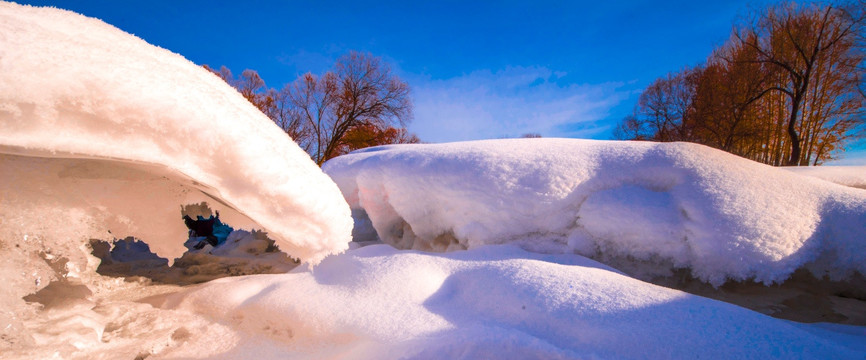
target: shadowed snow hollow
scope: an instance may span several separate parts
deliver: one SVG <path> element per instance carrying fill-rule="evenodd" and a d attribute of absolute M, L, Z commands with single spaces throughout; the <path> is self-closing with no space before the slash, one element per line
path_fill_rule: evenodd
<path fill-rule="evenodd" d="M 717 285 L 728 279 L 753 279 L 767 283 L 785 280 L 795 269 L 807 267 L 818 275 L 839 279 L 856 272 L 866 273 L 866 191 L 849 188 L 752 162 L 704 146 L 682 143 L 611 142 L 567 139 L 515 139 L 427 145 L 391 146 L 368 149 L 331 160 L 323 168 L 339 186 L 353 210 L 356 221 L 356 238 L 379 239 L 403 248 L 441 251 L 512 242 L 532 250 L 544 252 L 574 252 L 602 259 L 630 259 L 662 269 L 689 268 L 696 277 Z"/>

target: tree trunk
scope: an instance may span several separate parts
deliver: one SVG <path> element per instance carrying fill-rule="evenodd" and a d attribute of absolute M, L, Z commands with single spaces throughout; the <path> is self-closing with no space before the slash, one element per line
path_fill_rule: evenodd
<path fill-rule="evenodd" d="M 809 86 L 811 70 L 811 64 L 806 65 L 805 75 L 803 76 L 800 84 L 795 83 L 793 96 L 792 99 L 790 117 L 788 123 L 788 134 L 792 143 L 792 151 L 787 166 L 801 166 L 801 146 L 800 137 L 796 128 L 797 118 L 800 112 L 801 104 Z"/>
<path fill-rule="evenodd" d="M 791 112 L 788 124 L 787 130 L 791 143 L 791 152 L 790 157 L 787 163 L 788 166 L 799 166 L 801 150 L 799 135 L 796 130 L 796 121 L 798 113 L 801 96 L 799 95 L 792 100 Z"/>

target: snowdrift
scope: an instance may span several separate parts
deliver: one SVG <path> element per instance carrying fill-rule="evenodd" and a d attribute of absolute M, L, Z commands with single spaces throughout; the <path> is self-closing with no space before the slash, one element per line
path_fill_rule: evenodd
<path fill-rule="evenodd" d="M 127 168 L 138 176 L 143 173 L 172 180 L 177 186 L 167 191 L 130 187 L 123 190 L 151 200 L 146 205 L 139 203 L 120 208 L 102 208 L 103 202 L 74 200 L 82 210 L 72 222 L 86 222 L 104 232 L 110 229 L 117 237 L 136 236 L 149 243 L 158 254 L 170 258 L 181 255 L 186 232 L 182 225 L 152 226 L 155 221 L 173 222 L 180 217 L 178 200 L 206 200 L 229 217 L 235 227 L 265 228 L 288 254 L 313 263 L 327 255 L 346 250 L 352 226 L 348 208 L 334 185 L 284 132 L 222 80 L 176 54 L 154 46 L 98 20 L 57 9 L 29 7 L 0 2 L 0 152 L 27 157 L 97 159 L 103 167 L 107 161 L 122 162 L 106 174 L 94 169 L 83 169 L 70 178 L 63 175 L 62 163 L 50 165 L 60 176 L 55 180 L 70 184 L 83 176 L 111 178 L 122 182 Z M 16 191 L 16 203 L 4 203 L 4 212 L 13 213 L 31 199 L 52 196 L 26 188 Z M 14 175 L 19 184 L 39 179 L 41 170 Z M 172 210 L 172 219 L 146 219 L 142 216 L 160 217 L 164 208 Z M 25 219 L 45 216 L 35 211 L 20 215 Z M 101 220 L 102 215 L 119 219 L 109 226 Z M 72 187 L 62 195 L 74 197 L 79 188 Z M 18 225 L 20 232 L 27 233 L 36 229 Z M 13 176 L 7 168 L 3 176 Z M 8 178 L 2 186 L 9 189 Z M 89 192 L 82 197 L 97 196 Z"/>
<path fill-rule="evenodd" d="M 490 246 L 445 254 L 398 251 L 387 245 L 375 245 L 327 258 L 312 271 L 297 268 L 293 273 L 220 279 L 156 302 L 165 309 L 194 312 L 233 329 L 242 329 L 247 336 L 226 349 L 215 349 L 209 344 L 200 344 L 199 356 L 217 359 L 255 359 L 276 358 L 315 359 L 685 359 L 698 357 L 713 359 L 860 358 L 865 350 L 863 328 L 840 326 L 833 331 L 771 318 L 739 307 L 638 281 L 580 255 L 536 255 L 512 246 Z"/>
<path fill-rule="evenodd" d="M 798 174 L 817 178 L 843 185 L 862 189 L 866 189 L 866 166 L 821 166 L 817 167 L 813 166 L 811 167 L 785 167 L 784 169 Z"/>
<path fill-rule="evenodd" d="M 0 320 L 3 343 L 28 345 L 34 341 L 22 321 L 31 310 L 21 298 L 51 284 L 76 290 L 75 297 L 98 289 L 95 271 L 99 263 L 88 246 L 92 238 L 107 241 L 133 236 L 146 242 L 159 255 L 170 260 L 184 253 L 187 231 L 181 219 L 181 205 L 204 202 L 222 213 L 222 219 L 237 228 L 265 230 L 290 256 L 314 263 L 331 254 L 346 250 L 350 241 L 352 222 L 349 209 L 336 186 L 285 133 L 222 80 L 178 55 L 156 47 L 96 19 L 53 8 L 35 8 L 0 1 L 0 275 L 5 286 L 0 299 Z"/>
<path fill-rule="evenodd" d="M 401 248 L 442 251 L 470 248 L 488 244 L 515 243 L 526 249 L 547 253 L 577 253 L 627 266 L 638 263 L 634 273 L 663 271 L 675 268 L 689 268 L 696 278 L 718 285 L 729 279 L 771 283 L 785 280 L 794 270 L 806 267 L 817 275 L 840 279 L 856 272 L 866 275 L 866 191 L 849 188 L 745 160 L 707 147 L 684 143 L 615 142 L 565 139 L 513 139 L 441 144 L 378 147 L 335 158 L 322 167 L 335 180 L 354 212 L 356 240 L 380 240 Z"/>

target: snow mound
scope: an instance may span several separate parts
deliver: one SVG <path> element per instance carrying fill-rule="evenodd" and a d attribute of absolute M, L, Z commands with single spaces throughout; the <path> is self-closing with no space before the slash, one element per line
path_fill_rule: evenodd
<path fill-rule="evenodd" d="M 753 162 L 707 147 L 684 143 L 615 142 L 567 139 L 509 139 L 458 143 L 378 147 L 335 158 L 322 167 L 335 180 L 354 212 L 356 240 L 381 240 L 401 248 L 442 251 L 513 242 L 529 250 L 550 253 L 577 253 L 608 261 L 644 265 L 636 272 L 667 271 L 673 268 L 689 268 L 697 278 L 718 285 L 729 279 L 769 283 L 783 281 L 798 268 L 806 267 L 819 276 L 841 279 L 855 272 L 866 273 L 866 193 Z"/>
<path fill-rule="evenodd" d="M 817 178 L 843 185 L 862 189 L 866 189 L 866 166 L 822 166 L 814 167 L 785 167 L 784 169 L 798 174 Z"/>
<path fill-rule="evenodd" d="M 233 210 L 234 225 L 264 228 L 290 255 L 312 263 L 347 249 L 352 225 L 349 210 L 335 185 L 283 131 L 222 80 L 180 56 L 151 45 L 102 21 L 55 8 L 37 8 L 0 2 L 0 153 L 28 156 L 100 159 L 145 164 L 135 170 L 159 169 L 156 176 L 171 176 L 183 184 L 175 192 L 150 194 L 130 187 L 128 197 L 154 197 L 152 208 L 142 209 L 143 204 L 130 204 L 119 209 L 108 209 L 94 201 L 78 204 L 80 221 L 90 222 L 87 227 L 110 230 L 119 237 L 134 236 L 147 242 L 161 256 L 172 258 L 183 253 L 184 226 L 152 227 L 153 220 L 140 215 L 170 207 L 173 220 L 179 219 L 177 199 L 202 200 Z M 35 191 L 10 205 L 4 201 L 4 211 L 14 212 L 14 206 L 26 206 L 27 196 L 49 196 Z M 111 224 L 98 224 L 106 214 L 124 221 Z M 78 176 L 98 176 L 86 170 Z M 38 217 L 38 212 L 21 216 Z M 36 231 L 25 227 L 21 232 Z"/>
<path fill-rule="evenodd" d="M 671 359 L 700 357 L 712 359 L 860 358 L 866 354 L 865 335 L 861 327 L 852 327 L 849 334 L 772 318 L 739 307 L 635 280 L 596 262 L 577 255 L 545 255 L 529 253 L 512 245 L 490 246 L 438 255 L 396 250 L 386 245 L 372 245 L 327 258 L 312 271 L 300 268 L 289 274 L 223 278 L 168 297 L 159 304 L 164 310 L 192 312 L 241 332 L 246 340 L 232 348 L 215 353 L 206 342 L 189 346 L 201 346 L 201 355 L 216 359 L 250 359 L 273 358 L 315 359 L 331 358 L 350 359 L 486 359 L 537 358 L 541 359 L 626 358 Z"/>
<path fill-rule="evenodd" d="M 5 286 L 0 299 L 0 348 L 38 346 L 55 327 L 33 328 L 45 316 L 32 301 L 26 304 L 23 296 L 39 293 L 51 299 L 70 293 L 84 301 L 106 281 L 95 273 L 100 261 L 92 255 L 91 240 L 108 241 L 130 237 L 142 240 L 161 257 L 171 260 L 183 254 L 187 230 L 181 218 L 181 205 L 206 203 L 222 214 L 223 220 L 238 228 L 265 230 L 289 255 L 312 263 L 348 248 L 352 223 L 349 209 L 336 186 L 287 135 L 221 79 L 177 55 L 156 47 L 96 19 L 53 8 L 37 8 L 0 1 L 0 280 Z M 86 318 L 85 332 L 99 328 Z M 52 291 L 69 288 L 83 291 Z"/>

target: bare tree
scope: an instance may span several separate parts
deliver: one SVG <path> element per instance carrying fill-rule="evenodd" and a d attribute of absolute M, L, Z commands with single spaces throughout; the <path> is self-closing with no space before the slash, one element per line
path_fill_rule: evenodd
<path fill-rule="evenodd" d="M 351 52 L 338 60 L 334 72 L 328 72 L 320 77 L 307 73 L 286 88 L 292 109 L 293 116 L 309 129 L 310 137 L 309 152 L 314 160 L 319 164 L 342 153 L 341 149 L 346 149 L 345 136 L 349 131 L 362 126 L 374 126 L 383 130 L 394 125 L 404 127 L 412 117 L 412 108 L 408 85 L 391 72 L 390 68 L 379 59 L 369 54 Z M 368 133 L 373 134 L 373 132 L 358 132 L 355 134 Z"/>
<path fill-rule="evenodd" d="M 687 68 L 679 72 L 669 74 L 665 77 L 656 80 L 641 94 L 632 115 L 626 117 L 613 132 L 617 138 L 628 138 L 666 142 L 673 141 L 690 141 L 694 127 L 692 121 L 693 104 L 698 80 L 703 71 L 702 67 Z"/>
<path fill-rule="evenodd" d="M 256 71 L 247 69 L 236 79 L 224 65 L 218 72 L 207 65 L 203 66 L 237 89 L 241 94 L 285 131 L 319 165 L 331 158 L 362 147 L 394 143 L 418 143 L 418 137 L 406 131 L 406 125 L 412 118 L 412 106 L 408 84 L 399 79 L 381 59 L 365 53 L 351 52 L 337 60 L 334 70 L 319 76 L 308 73 L 303 75 L 279 91 L 267 88 L 264 81 Z"/>
<path fill-rule="evenodd" d="M 862 19 L 851 17 L 843 10 L 832 6 L 802 5 L 789 3 L 768 8 L 760 17 L 734 31 L 736 38 L 742 46 L 753 49 L 758 56 L 754 61 L 784 75 L 787 80 L 783 83 L 772 83 L 767 85 L 765 91 L 777 91 L 786 95 L 790 101 L 787 125 L 787 133 L 790 139 L 791 150 L 787 165 L 801 165 L 803 161 L 801 132 L 797 129 L 806 96 L 817 68 L 816 64 L 821 61 L 832 61 L 829 55 L 834 53 L 839 56 L 835 61 L 845 61 L 845 57 L 858 56 L 853 51 L 857 35 L 856 30 Z M 852 49 L 852 51 L 839 51 L 839 49 Z M 846 69 L 853 76 L 858 76 Z M 863 62 L 857 60 L 858 66 Z"/>
<path fill-rule="evenodd" d="M 754 143 L 761 142 L 757 139 L 759 132 L 759 122 L 755 120 L 753 103 L 762 97 L 762 88 L 768 79 L 760 64 L 753 62 L 755 55 L 753 50 L 744 47 L 735 42 L 730 42 L 715 50 L 707 65 L 700 74 L 696 74 L 696 88 L 694 100 L 693 133 L 688 140 L 705 144 L 749 158 L 755 149 Z"/>
<path fill-rule="evenodd" d="M 225 66 L 221 66 L 219 70 L 213 68 L 206 64 L 203 65 L 203 67 L 207 70 L 219 77 L 224 81 L 230 85 L 234 86 L 234 77 L 231 71 Z"/>
<path fill-rule="evenodd" d="M 321 164 L 326 157 L 325 148 L 321 145 L 327 142 L 329 125 L 338 122 L 336 110 L 339 99 L 339 86 L 337 76 L 333 73 L 329 72 L 320 77 L 318 77 L 310 73 L 305 74 L 284 88 L 282 92 L 287 98 L 289 119 L 293 123 L 306 130 L 306 136 L 295 141 L 306 150 L 317 164 Z"/>
<path fill-rule="evenodd" d="M 866 97 L 863 92 L 865 49 L 864 28 L 865 7 L 848 5 L 838 7 L 815 5 L 781 4 L 769 8 L 744 25 L 735 29 L 731 38 L 725 45 L 715 50 L 706 65 L 684 70 L 656 80 L 642 93 L 633 115 L 626 117 L 613 132 L 617 138 L 663 141 L 691 141 L 715 147 L 751 159 L 773 165 L 816 165 L 832 158 L 837 150 L 842 149 L 851 141 L 866 136 L 865 122 Z"/>
<path fill-rule="evenodd" d="M 649 127 L 647 122 L 641 120 L 634 114 L 626 116 L 620 123 L 619 122 L 613 130 L 613 138 L 619 140 L 651 140 L 654 136 L 654 130 Z"/>
<path fill-rule="evenodd" d="M 245 69 L 239 77 L 235 78 L 231 71 L 226 66 L 221 66 L 218 72 L 206 64 L 202 67 L 216 75 L 233 87 L 245 98 L 267 115 L 271 112 L 270 108 L 273 104 L 274 99 L 271 95 L 270 91 L 265 91 L 266 85 L 264 81 L 255 70 Z"/>
<path fill-rule="evenodd" d="M 262 100 L 260 90 L 265 89 L 265 83 L 264 81 L 255 70 L 245 69 L 239 78 L 235 80 L 235 84 L 234 85 L 245 98 L 261 109 L 265 106 L 258 105 Z"/>

